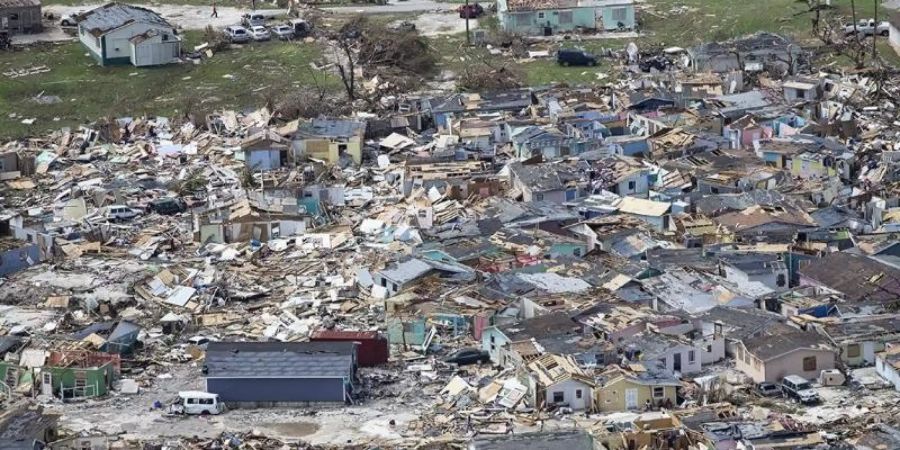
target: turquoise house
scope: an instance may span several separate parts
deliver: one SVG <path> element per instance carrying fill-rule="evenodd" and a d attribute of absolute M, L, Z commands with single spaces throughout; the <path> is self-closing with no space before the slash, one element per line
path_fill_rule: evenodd
<path fill-rule="evenodd" d="M 635 11 L 634 0 L 497 0 L 498 17 L 504 31 L 525 35 L 542 35 L 547 36 L 570 32 L 578 29 L 608 31 L 623 29 L 635 29 Z"/>

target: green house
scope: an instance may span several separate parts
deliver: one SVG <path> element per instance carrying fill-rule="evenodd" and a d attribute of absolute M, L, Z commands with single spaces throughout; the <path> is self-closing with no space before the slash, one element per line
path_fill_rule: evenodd
<path fill-rule="evenodd" d="M 579 30 L 589 30 L 610 31 L 627 29 L 631 30 L 635 28 L 635 9 L 633 0 L 537 0 L 497 0 L 498 15 L 502 28 L 508 32 L 525 35 L 540 35 L 549 36 Z"/>
<path fill-rule="evenodd" d="M 116 370 L 114 362 L 109 362 L 93 367 L 45 367 L 33 370 L 4 361 L 0 361 L 0 381 L 13 389 L 30 383 L 38 393 L 51 393 L 56 397 L 70 398 L 89 397 L 97 397 L 107 395 L 116 376 Z"/>

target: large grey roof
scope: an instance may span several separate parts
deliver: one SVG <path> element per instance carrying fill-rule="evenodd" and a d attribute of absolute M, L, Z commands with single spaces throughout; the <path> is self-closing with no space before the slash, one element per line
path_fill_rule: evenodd
<path fill-rule="evenodd" d="M 318 378 L 351 377 L 355 348 L 354 342 L 307 342 L 299 343 L 257 342 L 217 342 L 209 344 L 206 353 L 207 378 L 280 378 Z"/>
<path fill-rule="evenodd" d="M 106 32 L 123 26 L 130 23 L 143 23 L 157 25 L 167 27 L 173 27 L 169 23 L 158 14 L 150 9 L 119 3 L 110 3 L 85 13 L 79 19 L 79 25 L 95 36 L 101 35 Z"/>

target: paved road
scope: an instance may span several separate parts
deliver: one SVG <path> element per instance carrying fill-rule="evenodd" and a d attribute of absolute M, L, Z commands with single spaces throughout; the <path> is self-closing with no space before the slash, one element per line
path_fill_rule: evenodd
<path fill-rule="evenodd" d="M 380 14 L 405 13 L 431 11 L 440 11 L 455 10 L 458 6 L 457 4 L 442 2 L 438 2 L 431 0 L 408 0 L 402 1 L 392 0 L 386 5 L 372 5 L 368 6 L 364 5 L 354 6 L 334 7 L 322 8 L 328 11 L 339 13 L 357 13 Z"/>

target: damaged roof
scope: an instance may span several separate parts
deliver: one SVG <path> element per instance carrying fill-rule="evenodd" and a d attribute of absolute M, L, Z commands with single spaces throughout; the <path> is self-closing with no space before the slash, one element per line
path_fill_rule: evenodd
<path fill-rule="evenodd" d="M 849 300 L 856 301 L 870 300 L 875 301 L 895 301 L 900 299 L 900 270 L 884 264 L 863 255 L 853 254 L 845 252 L 833 252 L 819 259 L 808 261 L 800 266 L 799 271 L 802 277 L 821 285 L 834 289 L 846 295 Z"/>
<path fill-rule="evenodd" d="M 79 17 L 79 28 L 83 29 L 95 36 L 100 36 L 110 31 L 132 23 L 139 23 L 170 28 L 174 28 L 161 15 L 149 9 L 120 3 L 109 3 L 85 13 Z"/>

